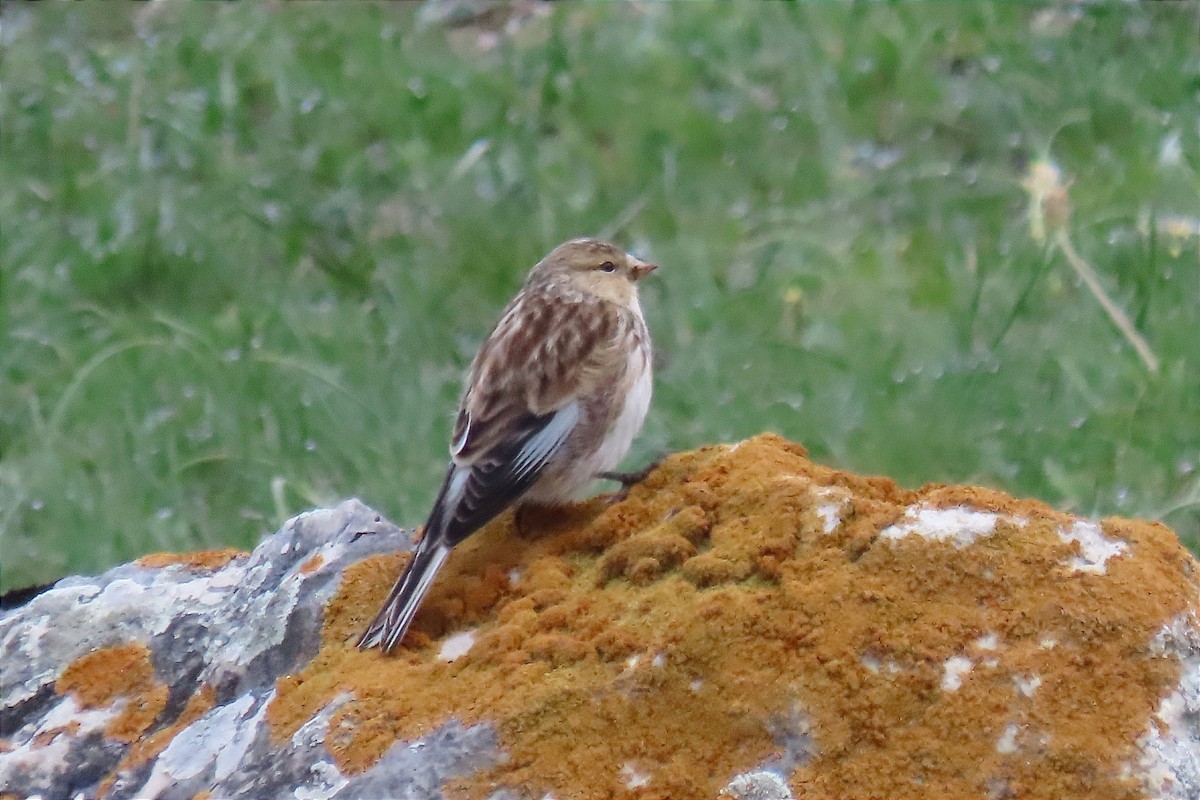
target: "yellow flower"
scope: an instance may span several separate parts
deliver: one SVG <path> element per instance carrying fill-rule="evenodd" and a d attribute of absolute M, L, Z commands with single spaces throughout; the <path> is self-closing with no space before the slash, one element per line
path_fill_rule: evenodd
<path fill-rule="evenodd" d="M 1030 232 L 1033 239 L 1039 243 L 1045 241 L 1047 232 L 1059 229 L 1065 226 L 1069 220 L 1071 211 L 1069 197 L 1067 191 L 1069 184 L 1064 184 L 1060 170 L 1053 162 L 1043 159 L 1032 161 L 1021 184 L 1030 196 L 1029 216 L 1030 220 Z"/>

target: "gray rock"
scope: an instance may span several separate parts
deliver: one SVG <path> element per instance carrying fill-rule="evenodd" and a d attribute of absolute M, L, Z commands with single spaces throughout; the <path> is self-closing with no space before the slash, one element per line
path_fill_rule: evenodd
<path fill-rule="evenodd" d="M 496 731 L 486 724 L 466 726 L 452 720 L 417 741 L 397 741 L 373 766 L 357 776 L 341 773 L 327 745 L 330 722 L 350 694 L 333 698 L 284 742 L 272 742 L 265 717 L 280 677 L 298 672 L 318 651 L 325 606 L 338 588 L 345 567 L 371 555 L 409 548 L 412 537 L 354 499 L 335 508 L 299 515 L 249 553 L 216 568 L 119 566 L 96 578 L 67 578 L 25 605 L 0 614 L 0 793 L 49 798 L 96 798 L 104 785 L 107 798 L 191 798 L 204 791 L 212 797 L 330 799 L 440 797 L 445 782 L 504 762 Z M 1200 622 L 1194 608 L 1167 623 L 1150 645 L 1152 657 L 1176 660 L 1181 676 L 1140 739 L 1127 772 L 1155 800 L 1193 800 L 1200 796 Z M 172 726 L 201 686 L 217 687 L 212 708 L 178 730 L 160 749 L 139 763 L 124 761 L 135 745 L 116 740 L 105 731 L 121 706 L 84 708 L 73 694 L 58 694 L 54 684 L 72 662 L 99 649 L 134 642 L 146 645 L 157 679 L 168 687 L 168 696 L 149 733 Z M 785 800 L 793 796 L 786 779 L 818 756 L 821 737 L 800 705 L 769 723 L 778 754 L 729 779 L 722 794 L 744 800 Z M 932 523 L 915 514 L 879 534 L 885 544 L 919 532 L 964 548 L 989 535 L 976 515 L 942 514 Z M 1093 559 L 1087 546 L 1112 544 L 1097 533 L 1082 529 L 1071 541 L 1079 544 L 1079 570 L 1094 570 L 1106 558 L 1123 557 L 1110 546 Z M 872 674 L 885 674 L 897 666 L 868 653 L 862 664 Z M 948 661 L 941 691 L 957 691 L 962 671 Z M 1013 791 L 999 775 L 981 796 L 1010 797 Z M 998 753 L 1018 746 L 1016 727 L 996 744 Z M 1018 695 L 1038 691 L 1037 684 L 1015 686 Z M 524 796 L 502 788 L 492 798 Z"/>
<path fill-rule="evenodd" d="M 1177 659 L 1181 662 L 1180 681 L 1176 690 L 1162 700 L 1155 719 L 1139 742 L 1141 753 L 1139 765 L 1148 794 L 1157 800 L 1194 800 L 1200 796 L 1200 622 L 1195 615 L 1178 617 L 1156 637 L 1151 647 L 1162 657 Z"/>
<path fill-rule="evenodd" d="M 124 564 L 96 578 L 67 578 L 23 606 L 0 615 L 0 724 L 11 749 L 0 749 L 0 791 L 24 797 L 91 798 L 130 748 L 102 735 L 116 709 L 81 709 L 74 698 L 56 695 L 53 686 L 65 667 L 87 653 L 109 646 L 141 641 L 150 649 L 157 674 L 171 689 L 161 720 L 168 724 L 203 683 L 219 687 L 215 708 L 178 732 L 157 757 L 132 769 L 117 771 L 106 798 L 191 798 L 203 790 L 214 796 L 316 800 L 380 797 L 419 798 L 439 797 L 439 787 L 452 776 L 495 762 L 496 738 L 484 725 L 468 728 L 452 723 L 419 741 L 395 744 L 373 768 L 351 779 L 340 774 L 323 744 L 329 720 L 339 703 L 328 704 L 281 747 L 271 745 L 264 717 L 278 678 L 302 667 L 317 651 L 324 606 L 336 589 L 344 567 L 368 555 L 409 547 L 411 534 L 392 525 L 355 499 L 334 508 L 298 515 L 249 554 L 211 572 L 173 565 L 161 569 Z M 301 568 L 317 554 L 324 560 L 315 571 Z"/>

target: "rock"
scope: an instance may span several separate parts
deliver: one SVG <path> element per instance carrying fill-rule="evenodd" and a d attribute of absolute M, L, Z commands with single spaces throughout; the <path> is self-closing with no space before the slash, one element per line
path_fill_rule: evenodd
<path fill-rule="evenodd" d="M 618 504 L 599 501 L 523 514 L 521 531 L 507 514 L 456 549 L 400 653 L 390 659 L 352 647 L 402 566 L 412 538 L 357 501 L 298 516 L 250 553 L 229 551 L 145 558 L 90 579 L 70 578 L 0 617 L 0 796 L 59 798 L 693 797 L 776 798 L 1200 798 L 1200 600 L 1196 561 L 1162 525 L 1113 518 L 1094 523 L 980 487 L 931 485 L 917 491 L 812 464 L 799 446 L 766 435 L 670 457 Z"/>

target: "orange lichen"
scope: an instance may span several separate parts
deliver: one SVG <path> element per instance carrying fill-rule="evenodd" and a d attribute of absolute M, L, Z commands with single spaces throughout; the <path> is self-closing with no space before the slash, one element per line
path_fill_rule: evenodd
<path fill-rule="evenodd" d="M 168 688 L 156 678 L 149 650 L 142 642 L 104 648 L 84 655 L 67 667 L 57 681 L 56 690 L 60 695 L 72 694 L 83 708 L 105 707 L 120 701 L 122 710 L 106 726 L 105 734 L 108 738 L 127 743 L 136 742 L 151 726 L 166 705 Z"/>
<path fill-rule="evenodd" d="M 136 565 L 148 568 L 161 568 L 176 565 L 180 565 L 195 570 L 212 571 L 222 568 L 236 558 L 248 555 L 246 551 L 235 548 L 222 548 L 181 554 L 175 553 L 156 553 L 147 555 L 136 560 Z"/>
<path fill-rule="evenodd" d="M 214 707 L 216 695 L 215 690 L 210 685 L 204 685 L 191 696 L 179 716 L 169 724 L 138 740 L 125 754 L 121 761 L 101 784 L 98 790 L 98 797 L 105 797 L 117 777 L 120 773 L 138 766 L 155 758 L 163 752 L 179 732 L 193 723 Z"/>
<path fill-rule="evenodd" d="M 310 558 L 300 567 L 299 572 L 304 575 L 308 575 L 318 570 L 324 563 L 324 557 L 318 553 Z"/>
<path fill-rule="evenodd" d="M 563 797 L 712 798 L 727 781 L 778 752 L 773 731 L 803 723 L 812 735 L 816 755 L 789 776 L 796 797 L 878 798 L 980 797 L 995 793 L 1030 798 L 1134 798 L 1141 793 L 1124 769 L 1161 698 L 1178 680 L 1178 663 L 1152 655 L 1147 645 L 1166 621 L 1195 605 L 1194 561 L 1162 525 L 1114 519 L 1103 522 L 1104 535 L 1126 541 L 1128 554 L 1108 560 L 1106 576 L 1072 571 L 1065 566 L 1078 547 L 1057 534 L 1071 518 L 1038 504 L 977 487 L 928 486 L 918 492 L 812 464 L 800 447 L 768 434 L 733 446 L 710 447 L 671 457 L 619 504 L 596 502 L 522 516 L 520 532 L 508 514 L 457 547 L 401 651 L 389 659 L 353 646 L 408 556 L 371 557 L 348 568 L 338 593 L 327 605 L 320 652 L 300 673 L 283 678 L 267 715 L 276 738 L 289 736 L 337 695 L 352 693 L 330 724 L 328 746 L 341 769 L 357 773 L 373 765 L 396 740 L 419 738 L 451 720 L 494 725 L 507 758 L 496 767 L 447 786 L 453 796 L 483 797 L 500 785 Z M 969 506 L 1027 520 L 1024 525 L 1001 521 L 992 534 L 965 548 L 914 536 L 892 541 L 877 535 L 915 503 L 931 507 Z M 450 664 L 439 659 L 439 637 L 477 627 L 472 649 Z M 973 666 L 957 688 L 943 686 L 948 660 L 957 655 Z M 828 533 L 819 507 L 836 502 L 838 522 Z M 1041 681 L 1032 692 L 1014 688 L 1032 675 Z M 996 747 L 1012 724 L 1014 748 Z"/>

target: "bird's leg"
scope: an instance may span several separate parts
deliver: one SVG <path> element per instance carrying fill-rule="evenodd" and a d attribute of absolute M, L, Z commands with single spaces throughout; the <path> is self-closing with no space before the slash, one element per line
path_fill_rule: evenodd
<path fill-rule="evenodd" d="M 601 479 L 615 481 L 621 484 L 621 488 L 612 495 L 611 502 L 619 502 L 625 499 L 633 486 L 641 482 L 665 460 L 668 454 L 664 453 L 652 459 L 644 468 L 634 471 L 623 472 L 619 471 L 608 471 L 599 473 L 596 477 Z"/>
<path fill-rule="evenodd" d="M 513 511 L 513 522 L 516 534 L 521 538 L 525 538 L 525 531 L 529 506 L 526 504 L 518 504 Z"/>
<path fill-rule="evenodd" d="M 562 507 L 553 505 L 543 505 L 535 503 L 520 503 L 513 509 L 513 523 L 516 535 L 521 538 L 535 538 L 554 525 L 560 514 Z"/>

